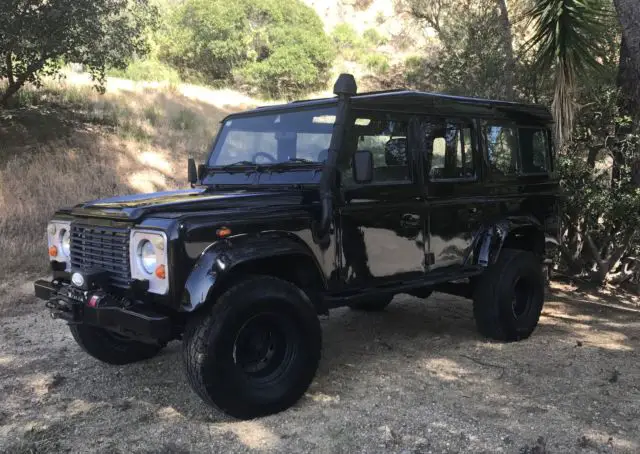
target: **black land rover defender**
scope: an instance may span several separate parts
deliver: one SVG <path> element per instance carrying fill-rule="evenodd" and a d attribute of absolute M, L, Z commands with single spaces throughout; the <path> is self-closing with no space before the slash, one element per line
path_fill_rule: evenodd
<path fill-rule="evenodd" d="M 36 295 L 45 301 L 53 317 L 68 321 L 73 337 L 86 352 L 105 363 L 124 364 L 153 357 L 171 340 L 182 339 L 184 364 L 189 383 L 206 402 L 237 418 L 249 418 L 277 412 L 294 404 L 310 385 L 320 360 L 321 332 L 318 315 L 341 305 L 361 310 L 382 310 L 401 292 L 425 299 L 434 290 L 473 298 L 473 313 L 481 335 L 508 342 L 527 338 L 535 329 L 544 301 L 545 243 L 558 235 L 557 190 L 549 111 L 543 107 L 401 90 L 358 94 L 353 76 L 341 75 L 334 88 L 336 97 L 265 107 L 226 117 L 205 164 L 188 163 L 192 189 L 98 200 L 57 211 L 47 230 L 53 279 L 34 283 Z"/>

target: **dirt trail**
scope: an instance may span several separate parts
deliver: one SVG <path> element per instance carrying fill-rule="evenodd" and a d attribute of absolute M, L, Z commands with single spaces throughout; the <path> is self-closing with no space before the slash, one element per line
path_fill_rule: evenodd
<path fill-rule="evenodd" d="M 592 296 L 556 284 L 539 327 L 530 340 L 512 344 L 486 342 L 476 334 L 469 302 L 440 294 L 433 295 L 425 305 L 415 298 L 399 295 L 385 313 L 365 314 L 338 309 L 323 321 L 324 349 L 320 370 L 308 394 L 293 408 L 280 414 L 248 422 L 231 421 L 206 407 L 190 390 L 180 368 L 180 343 L 173 343 L 155 359 L 125 367 L 106 366 L 81 353 L 62 322 L 51 320 L 41 304 L 23 293 L 30 288 L 27 283 L 19 292 L 0 287 L 0 452 L 14 453 L 41 452 L 157 452 L 166 453 L 267 451 L 280 452 L 492 452 L 523 453 L 636 452 L 640 450 L 640 306 L 623 296 Z"/>

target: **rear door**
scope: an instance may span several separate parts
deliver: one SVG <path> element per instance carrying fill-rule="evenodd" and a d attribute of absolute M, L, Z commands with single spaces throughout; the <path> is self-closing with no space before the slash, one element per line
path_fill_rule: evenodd
<path fill-rule="evenodd" d="M 430 273 L 440 273 L 444 274 L 457 272 L 465 263 L 476 233 L 480 227 L 483 204 L 481 200 L 481 187 L 478 170 L 480 166 L 476 152 L 477 146 L 473 124 L 471 120 L 429 117 L 423 119 L 423 132 L 425 136 L 427 169 L 426 182 L 427 188 L 428 234 L 427 257 Z"/>

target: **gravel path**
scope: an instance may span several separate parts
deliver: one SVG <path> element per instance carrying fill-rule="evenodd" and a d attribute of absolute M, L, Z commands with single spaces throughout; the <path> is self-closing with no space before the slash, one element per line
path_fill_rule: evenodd
<path fill-rule="evenodd" d="M 207 408 L 190 390 L 181 371 L 180 343 L 172 343 L 155 359 L 124 367 L 105 366 L 80 351 L 63 322 L 51 320 L 41 304 L 26 293 L 31 288 L 27 282 L 19 292 L 0 286 L 0 452 L 15 453 L 51 452 L 158 453 L 273 451 L 278 452 L 425 452 L 502 452 L 513 453 L 640 452 L 640 307 L 637 300 L 625 295 L 586 294 L 566 285 L 554 284 L 537 331 L 530 340 L 511 344 L 487 342 L 476 334 L 469 301 L 435 293 L 425 304 L 415 298 L 399 295 L 385 313 L 365 314 L 339 309 L 323 320 L 324 352 L 319 372 L 307 395 L 293 408 L 278 415 L 247 422 L 232 421 Z"/>

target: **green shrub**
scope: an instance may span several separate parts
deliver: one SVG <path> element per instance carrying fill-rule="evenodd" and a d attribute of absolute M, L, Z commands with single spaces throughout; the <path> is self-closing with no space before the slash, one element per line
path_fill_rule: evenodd
<path fill-rule="evenodd" d="M 390 64 L 389 59 L 387 56 L 380 54 L 374 54 L 376 53 L 367 55 L 364 61 L 365 66 L 371 71 L 377 74 L 386 73 L 390 68 Z"/>
<path fill-rule="evenodd" d="M 408 84 L 412 86 L 420 86 L 424 81 L 426 72 L 426 62 L 424 58 L 417 56 L 410 56 L 405 59 L 404 64 L 404 69 L 405 79 Z"/>
<path fill-rule="evenodd" d="M 339 49 L 350 48 L 352 49 L 358 47 L 360 44 L 360 38 L 356 30 L 350 25 L 346 23 L 342 23 L 337 25 L 334 29 L 332 33 L 332 38 L 335 44 Z"/>
<path fill-rule="evenodd" d="M 275 0 L 185 0 L 169 17 L 163 36 L 158 38 L 160 58 L 177 68 L 184 79 L 202 81 L 212 84 L 235 82 L 240 85 L 257 87 L 262 94 L 276 97 L 297 95 L 325 85 L 333 58 L 330 41 L 324 32 L 323 24 L 313 9 L 303 4 L 301 0 L 282 2 Z"/>
<path fill-rule="evenodd" d="M 175 84 L 180 83 L 180 76 L 175 69 L 157 60 L 136 60 L 130 64 L 124 69 L 109 69 L 108 75 L 136 81 L 164 81 Z"/>
<path fill-rule="evenodd" d="M 363 38 L 367 44 L 377 47 L 378 46 L 384 45 L 388 43 L 388 38 L 379 33 L 375 28 L 371 28 L 366 30 L 363 34 Z"/>

